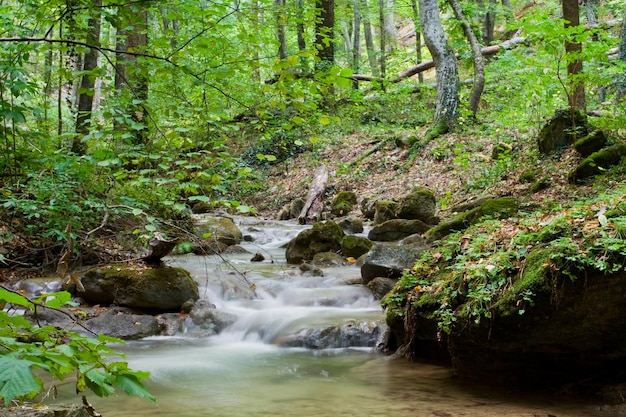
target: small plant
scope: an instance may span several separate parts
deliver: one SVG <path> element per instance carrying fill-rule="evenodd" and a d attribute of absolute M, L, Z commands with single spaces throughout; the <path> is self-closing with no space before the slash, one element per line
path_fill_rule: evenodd
<path fill-rule="evenodd" d="M 59 380 L 63 380 L 69 375 L 76 375 L 76 393 L 82 393 L 88 390 L 101 397 L 112 395 L 119 389 L 129 395 L 134 395 L 155 402 L 155 397 L 151 395 L 141 381 L 149 377 L 149 373 L 130 369 L 125 361 L 110 361 L 110 355 L 124 357 L 109 347 L 107 343 L 124 343 L 119 339 L 101 335 L 89 337 L 74 332 L 56 328 L 52 326 L 37 326 L 28 321 L 23 315 L 15 314 L 11 315 L 7 309 L 0 311 L 0 396 L 7 407 L 12 401 L 21 401 L 32 398 L 44 390 L 43 382 L 38 375 L 40 370 Z M 19 308 L 36 313 L 38 308 L 59 308 L 70 301 L 70 293 L 60 292 L 42 295 L 32 300 L 20 294 L 0 287 L 0 301 L 11 304 L 13 310 Z"/>

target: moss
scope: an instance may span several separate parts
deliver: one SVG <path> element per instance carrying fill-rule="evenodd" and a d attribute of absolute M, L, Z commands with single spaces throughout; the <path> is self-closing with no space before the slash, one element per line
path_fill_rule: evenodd
<path fill-rule="evenodd" d="M 406 196 L 397 206 L 396 217 L 400 219 L 418 219 L 426 222 L 432 219 L 435 215 L 436 201 L 434 194 L 428 189 L 419 186 Z"/>
<path fill-rule="evenodd" d="M 347 214 L 352 211 L 353 207 L 357 202 L 356 194 L 351 191 L 340 191 L 335 197 L 332 202 L 331 207 L 331 214 L 338 216 L 342 216 Z"/>
<path fill-rule="evenodd" d="M 600 174 L 603 170 L 619 164 L 621 163 L 623 157 L 626 156 L 626 143 L 621 143 L 603 149 L 590 155 L 586 158 L 569 174 L 568 179 L 570 183 L 581 182 L 590 177 Z"/>
<path fill-rule="evenodd" d="M 398 203 L 394 201 L 390 200 L 379 200 L 375 202 L 375 206 L 374 223 L 379 224 L 384 222 L 388 220 L 394 219 Z"/>
<path fill-rule="evenodd" d="M 527 255 L 523 269 L 520 275 L 513 281 L 513 285 L 507 288 L 494 306 L 497 315 L 504 316 L 519 315 L 521 310 L 528 304 L 532 302 L 532 298 L 537 294 L 547 291 L 551 291 L 548 275 L 549 269 L 550 251 L 544 247 L 534 249 Z"/>
<path fill-rule="evenodd" d="M 545 189 L 549 188 L 552 183 L 552 180 L 548 177 L 542 177 L 542 178 L 538 180 L 531 186 L 529 191 L 534 194 Z"/>
<path fill-rule="evenodd" d="M 578 153 L 584 157 L 588 156 L 595 152 L 599 151 L 601 149 L 605 146 L 607 142 L 607 138 L 604 132 L 600 130 L 597 130 L 573 143 L 573 146 Z"/>
<path fill-rule="evenodd" d="M 366 253 L 370 250 L 373 244 L 370 240 L 361 236 L 347 235 L 343 237 L 341 242 L 342 252 L 344 256 L 357 258 Z"/>
<path fill-rule="evenodd" d="M 500 197 L 502 198 L 489 199 L 485 200 L 481 205 L 465 212 L 455 216 L 450 220 L 442 223 L 430 229 L 425 233 L 425 237 L 431 240 L 439 239 L 455 231 L 461 231 L 478 222 L 482 217 L 486 216 L 503 217 L 511 215 L 516 211 L 519 205 L 518 201 L 512 197 Z"/>
<path fill-rule="evenodd" d="M 525 183 L 531 183 L 535 181 L 536 181 L 537 177 L 543 172 L 541 168 L 534 168 L 536 169 L 531 169 L 523 171 L 520 175 L 519 180 L 520 182 Z"/>

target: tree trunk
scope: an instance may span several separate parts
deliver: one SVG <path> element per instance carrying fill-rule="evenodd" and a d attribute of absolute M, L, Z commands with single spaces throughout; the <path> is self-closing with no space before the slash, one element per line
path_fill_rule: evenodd
<path fill-rule="evenodd" d="M 316 7 L 319 13 L 315 29 L 315 42 L 318 53 L 319 61 L 316 65 L 316 69 L 321 70 L 325 70 L 334 64 L 334 23 L 335 19 L 334 8 L 334 0 L 316 0 Z"/>
<path fill-rule="evenodd" d="M 620 33 L 619 50 L 618 57 L 620 61 L 626 62 L 626 7 L 624 7 L 624 17 L 622 20 L 622 30 Z"/>
<path fill-rule="evenodd" d="M 379 17 L 380 39 L 380 62 L 379 60 L 380 68 L 380 77 L 384 79 L 386 76 L 386 43 L 387 33 L 385 29 L 385 24 L 386 20 L 385 15 L 385 0 L 379 0 Z"/>
<path fill-rule="evenodd" d="M 283 15 L 285 4 L 285 0 L 275 0 L 276 16 L 276 32 L 277 40 L 279 45 L 278 52 L 278 56 L 280 60 L 286 59 L 287 55 L 286 29 L 285 24 L 285 19 Z"/>
<path fill-rule="evenodd" d="M 352 65 L 352 69 L 353 73 L 357 73 L 360 69 L 360 45 L 361 41 L 360 38 L 361 16 L 359 0 L 353 0 L 353 38 Z M 353 85 L 354 89 L 358 89 L 358 81 L 354 80 Z"/>
<path fill-rule="evenodd" d="M 98 67 L 98 51 L 94 48 L 90 48 L 85 54 L 83 60 L 83 71 L 78 98 L 78 103 L 76 127 L 76 135 L 73 140 L 72 147 L 72 152 L 79 155 L 84 155 L 86 151 L 86 144 L 82 141 L 83 137 L 89 133 L 92 114 L 93 104 L 95 93 L 94 89 L 95 81 L 91 72 Z M 88 23 L 88 31 L 86 40 L 89 45 L 99 46 L 100 42 L 100 31 L 101 21 L 100 12 L 102 5 L 102 0 L 93 0 L 94 11 L 90 15 Z"/>
<path fill-rule="evenodd" d="M 145 126 L 146 111 L 144 104 L 148 97 L 148 79 L 135 54 L 145 52 L 148 44 L 147 28 L 148 24 L 148 16 L 147 3 L 140 3 L 130 6 L 130 10 L 120 11 L 122 18 L 118 31 L 117 54 L 115 85 L 122 97 L 127 103 L 125 110 L 127 114 L 133 121 L 133 126 L 118 123 L 115 130 L 130 133 L 134 144 L 147 144 L 149 140 Z M 133 71 L 126 71 L 129 66 L 133 66 Z M 125 29 L 130 26 L 130 30 Z"/>
<path fill-rule="evenodd" d="M 437 92 L 437 100 L 435 118 L 435 125 L 431 130 L 433 136 L 445 133 L 453 129 L 458 115 L 459 97 L 459 85 L 457 65 L 454 51 L 450 48 L 440 18 L 437 0 L 419 0 L 420 18 L 424 40 L 432 56 L 436 68 Z"/>
<path fill-rule="evenodd" d="M 583 63 L 579 56 L 582 50 L 582 43 L 565 40 L 565 47 L 567 64 L 568 90 L 568 104 L 571 111 L 580 110 L 584 112 L 586 107 L 586 102 L 584 85 L 581 79 L 583 68 Z M 565 20 L 565 28 L 573 27 L 579 25 L 579 5 L 578 0 L 562 0 L 563 19 Z M 577 56 L 572 60 L 571 55 Z"/>
<path fill-rule="evenodd" d="M 478 40 L 462 10 L 458 0 L 448 0 L 458 21 L 461 23 L 465 34 L 471 46 L 474 62 L 474 80 L 472 93 L 470 99 L 470 110 L 474 119 L 476 116 L 478 107 L 485 83 L 484 64 L 481 48 Z"/>
<path fill-rule="evenodd" d="M 363 29 L 365 41 L 369 64 L 373 75 L 377 77 L 380 75 L 378 69 L 375 46 L 374 47 L 373 33 L 369 15 L 369 10 L 367 6 L 367 0 L 362 0 L 363 12 L 362 17 L 363 25 Z"/>
<path fill-rule="evenodd" d="M 395 22 L 395 15 L 394 11 L 395 5 L 395 0 L 386 0 L 386 5 L 383 5 L 387 12 L 384 15 L 384 31 L 386 34 L 386 45 L 388 52 L 394 49 L 395 43 L 398 38 Z M 383 31 L 381 28 L 381 32 Z"/>
<path fill-rule="evenodd" d="M 495 10 L 497 6 L 497 0 L 489 0 L 485 4 L 486 7 L 483 24 L 483 42 L 485 46 L 490 45 L 494 40 L 494 35 L 495 19 L 496 15 Z"/>
<path fill-rule="evenodd" d="M 417 0 L 411 0 L 411 4 L 413 12 L 413 20 L 415 28 L 415 38 L 416 60 L 416 64 L 422 63 L 422 49 L 421 32 L 419 18 L 419 11 L 418 7 Z M 419 83 L 423 83 L 423 75 L 420 71 L 418 74 L 418 79 Z"/>

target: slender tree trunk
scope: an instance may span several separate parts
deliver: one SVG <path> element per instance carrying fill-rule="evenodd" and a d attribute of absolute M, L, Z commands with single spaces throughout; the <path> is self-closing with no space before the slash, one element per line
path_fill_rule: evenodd
<path fill-rule="evenodd" d="M 379 0 L 379 17 L 380 39 L 380 58 L 379 62 L 380 66 L 380 77 L 384 79 L 386 76 L 386 43 L 387 33 L 385 29 L 385 24 L 386 20 L 385 15 L 385 0 Z"/>
<path fill-rule="evenodd" d="M 86 151 L 86 146 L 82 139 L 89 133 L 94 99 L 95 95 L 95 81 L 92 72 L 98 65 L 98 51 L 94 48 L 90 48 L 85 54 L 83 60 L 83 74 L 81 78 L 80 92 L 78 95 L 78 103 L 76 127 L 76 135 L 72 144 L 72 151 L 76 154 L 83 155 Z M 100 32 L 101 20 L 100 15 L 102 4 L 102 0 L 93 0 L 94 11 L 91 14 L 88 23 L 88 31 L 86 40 L 89 45 L 100 46 Z"/>
<path fill-rule="evenodd" d="M 335 20 L 334 5 L 334 0 L 316 0 L 316 7 L 319 13 L 319 18 L 315 28 L 315 42 L 318 52 L 319 62 L 317 62 L 316 69 L 321 70 L 325 70 L 334 64 L 334 24 Z"/>
<path fill-rule="evenodd" d="M 483 22 L 483 27 L 482 40 L 485 46 L 489 46 L 494 40 L 494 32 L 496 12 L 497 0 L 488 0 L 485 2 L 480 1 L 485 9 L 484 13 Z"/>
<path fill-rule="evenodd" d="M 568 90 L 568 102 L 569 108 L 573 111 L 578 110 L 585 111 L 586 103 L 584 84 L 581 79 L 583 68 L 583 63 L 579 56 L 583 45 L 579 42 L 573 42 L 566 39 L 565 44 L 566 55 L 571 55 L 569 58 L 566 56 L 567 62 Z M 573 27 L 579 25 L 579 5 L 578 0 L 562 0 L 563 19 L 566 21 L 565 28 Z M 570 57 L 573 55 L 579 55 L 573 59 Z"/>
<path fill-rule="evenodd" d="M 411 0 L 411 4 L 413 12 L 413 18 L 415 29 L 415 38 L 416 60 L 416 64 L 422 63 L 422 45 L 420 24 L 419 17 L 419 11 L 418 7 L 417 0 Z M 418 79 L 419 83 L 424 83 L 423 74 L 420 72 L 418 75 Z"/>
<path fill-rule="evenodd" d="M 359 0 L 353 0 L 353 38 L 352 69 L 353 73 L 358 73 L 360 69 L 360 40 L 361 14 Z M 354 79 L 353 86 L 356 89 L 358 89 L 358 81 Z"/>
<path fill-rule="evenodd" d="M 278 55 L 279 59 L 286 59 L 287 55 L 286 29 L 285 22 L 285 17 L 283 16 L 285 4 L 285 0 L 275 0 L 276 14 L 276 34 L 279 46 L 278 51 Z"/>
<path fill-rule="evenodd" d="M 626 8 L 625 6 L 624 10 L 622 22 L 622 26 L 620 34 L 619 52 L 618 55 L 619 60 L 626 62 Z"/>
<path fill-rule="evenodd" d="M 342 19 L 341 26 L 342 33 L 344 40 L 344 47 L 347 59 L 351 62 L 353 51 L 351 27 L 350 23 Z"/>
<path fill-rule="evenodd" d="M 476 117 L 480 100 L 484 87 L 485 81 L 484 68 L 484 64 L 481 46 L 476 36 L 471 27 L 470 23 L 464 14 L 458 1 L 459 0 L 448 0 L 458 21 L 460 21 L 466 36 L 471 46 L 474 62 L 474 80 L 472 93 L 470 99 L 470 109 L 474 118 Z"/>
<path fill-rule="evenodd" d="M 305 51 L 306 49 L 305 33 L 304 12 L 304 7 L 303 0 L 297 0 L 297 39 L 298 47 L 299 51 Z"/>
<path fill-rule="evenodd" d="M 386 12 L 384 15 L 384 31 L 386 34 L 386 45 L 388 52 L 394 49 L 395 42 L 398 37 L 395 22 L 395 15 L 394 11 L 395 7 L 395 0 L 386 0 L 387 4 L 382 7 L 386 7 Z"/>
<path fill-rule="evenodd" d="M 458 116 L 459 98 L 459 85 L 457 65 L 454 51 L 450 48 L 441 22 L 437 0 L 419 0 L 420 18 L 423 36 L 426 44 L 433 58 L 436 69 L 437 91 L 437 101 L 435 117 L 435 125 L 431 130 L 429 136 L 433 137 L 447 132 L 453 129 Z"/>
<path fill-rule="evenodd" d="M 363 25 L 363 29 L 365 41 L 369 64 L 373 75 L 377 77 L 379 76 L 378 66 L 377 62 L 375 46 L 374 47 L 373 32 L 372 27 L 369 15 L 369 10 L 367 6 L 367 0 L 361 0 L 363 8 L 362 7 L 363 12 L 362 17 Z"/>

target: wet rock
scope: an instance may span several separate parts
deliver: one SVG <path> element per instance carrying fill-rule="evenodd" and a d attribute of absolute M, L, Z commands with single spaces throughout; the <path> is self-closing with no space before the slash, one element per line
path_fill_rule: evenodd
<path fill-rule="evenodd" d="M 58 404 L 46 405 L 39 404 L 35 405 L 26 405 L 12 406 L 8 408 L 0 408 L 0 417 L 90 417 L 94 416 L 91 406 L 72 404 Z"/>
<path fill-rule="evenodd" d="M 279 345 L 287 347 L 301 347 L 311 349 L 326 349 L 356 347 L 376 347 L 380 337 L 386 327 L 383 321 L 372 322 L 370 321 L 357 322 L 352 320 L 351 322 L 340 325 L 316 329 L 305 329 L 294 335 L 281 337 L 273 342 Z"/>
<path fill-rule="evenodd" d="M 315 254 L 325 252 L 338 252 L 341 248 L 341 242 L 345 234 L 339 225 L 335 222 L 331 221 L 319 222 L 314 223 L 312 228 L 302 231 L 286 245 L 286 259 L 289 264 L 298 264 L 303 262 L 312 260 Z"/>
<path fill-rule="evenodd" d="M 336 216 L 344 216 L 352 211 L 357 202 L 356 194 L 351 191 L 341 191 L 336 195 L 332 201 L 331 206 L 331 213 Z"/>
<path fill-rule="evenodd" d="M 324 253 L 319 253 L 315 255 L 312 261 L 312 265 L 319 267 L 333 267 L 344 266 L 348 264 L 344 257 L 334 252 L 322 252 Z"/>
<path fill-rule="evenodd" d="M 302 273 L 307 275 L 323 277 L 324 273 L 322 269 L 317 266 L 311 264 L 306 262 L 303 262 L 299 267 L 299 268 Z"/>
<path fill-rule="evenodd" d="M 396 245 L 380 244 L 375 244 L 366 256 L 365 261 L 361 267 L 361 275 L 366 286 L 373 279 L 378 277 L 391 278 L 399 278 L 404 270 L 412 268 L 417 258 L 421 253 L 422 249 Z"/>
<path fill-rule="evenodd" d="M 368 234 L 368 239 L 374 241 L 396 241 L 407 237 L 414 234 L 421 234 L 425 232 L 430 228 L 427 224 L 420 220 L 391 219 L 373 227 Z"/>
<path fill-rule="evenodd" d="M 434 194 L 428 189 L 419 187 L 400 200 L 397 206 L 395 217 L 399 219 L 418 220 L 431 224 L 435 218 L 436 204 L 436 200 Z"/>
<path fill-rule="evenodd" d="M 357 258 L 368 252 L 371 248 L 373 246 L 373 242 L 366 238 L 361 236 L 347 235 L 342 239 L 341 244 L 341 251 L 345 257 L 350 257 Z"/>
<path fill-rule="evenodd" d="M 135 314 L 126 309 L 118 308 L 112 308 L 103 312 L 98 316 L 84 322 L 85 326 L 97 334 L 104 334 L 126 340 L 135 340 L 159 334 L 159 323 L 153 315 Z"/>
<path fill-rule="evenodd" d="M 258 253 L 255 253 L 253 257 L 252 257 L 250 261 L 253 262 L 261 262 L 265 260 L 265 258 L 261 253 L 257 252 Z"/>
<path fill-rule="evenodd" d="M 155 317 L 157 321 L 159 328 L 159 335 L 166 336 L 174 336 L 184 332 L 184 320 L 180 313 L 165 313 L 159 315 Z"/>
<path fill-rule="evenodd" d="M 231 218 L 222 216 L 209 216 L 207 217 L 202 217 L 195 227 L 197 236 L 202 239 L 202 243 L 195 248 L 195 252 L 200 254 L 209 253 L 221 253 L 229 246 L 241 243 L 243 239 L 243 235 L 241 231 L 235 224 Z"/>
<path fill-rule="evenodd" d="M 289 204 L 283 207 L 278 214 L 277 217 L 278 220 L 285 220 L 296 219 L 300 214 L 305 205 L 305 201 L 301 198 L 296 198 Z"/>
<path fill-rule="evenodd" d="M 362 233 L 364 229 L 362 220 L 354 216 L 349 216 L 339 221 L 339 224 L 344 231 L 350 233 Z"/>
<path fill-rule="evenodd" d="M 199 297 L 197 284 L 192 278 L 188 272 L 181 268 L 165 267 L 144 268 L 138 267 L 121 267 L 117 265 L 111 265 L 91 269 L 83 276 L 82 281 L 85 291 L 80 294 L 82 298 L 95 304 L 107 305 L 112 304 L 153 311 L 179 311 L 184 303 L 189 300 L 197 300 Z"/>
<path fill-rule="evenodd" d="M 237 320 L 237 316 L 233 314 L 216 309 L 215 305 L 204 299 L 198 301 L 190 313 L 189 316 L 193 324 L 202 328 L 211 330 L 211 334 L 216 334 L 232 324 Z"/>
<path fill-rule="evenodd" d="M 393 289 L 397 280 L 389 278 L 377 277 L 367 283 L 367 287 L 371 290 L 375 298 L 380 300 L 389 292 Z"/>

